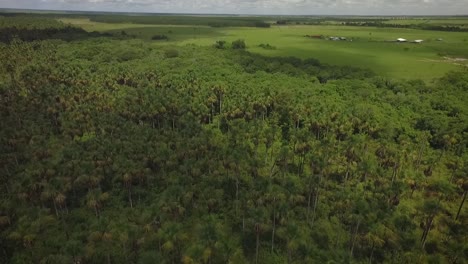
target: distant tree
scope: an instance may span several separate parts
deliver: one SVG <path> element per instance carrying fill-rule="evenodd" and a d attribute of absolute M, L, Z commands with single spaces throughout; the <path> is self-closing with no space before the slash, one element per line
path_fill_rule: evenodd
<path fill-rule="evenodd" d="M 271 26 L 270 24 L 262 21 L 258 21 L 254 23 L 255 27 L 268 28 Z"/>

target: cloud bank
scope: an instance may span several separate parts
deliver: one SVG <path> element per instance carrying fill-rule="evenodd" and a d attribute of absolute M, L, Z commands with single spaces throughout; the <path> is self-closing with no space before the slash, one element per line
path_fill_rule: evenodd
<path fill-rule="evenodd" d="M 7 8 L 43 9 L 64 10 L 103 11 L 170 13 L 211 13 L 234 14 L 282 14 L 305 15 L 322 15 L 326 14 L 333 15 L 459 15 L 468 14 L 468 0 L 0 0 L 0 7 Z"/>

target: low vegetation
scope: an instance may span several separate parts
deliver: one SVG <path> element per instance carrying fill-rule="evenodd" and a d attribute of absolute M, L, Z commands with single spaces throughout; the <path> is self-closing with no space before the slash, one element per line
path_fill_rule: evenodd
<path fill-rule="evenodd" d="M 152 40 L 168 40 L 169 38 L 165 35 L 154 35 L 152 38 Z"/>
<path fill-rule="evenodd" d="M 226 47 L 226 41 L 222 40 L 217 40 L 214 46 L 214 47 L 218 49 L 225 49 Z"/>
<path fill-rule="evenodd" d="M 276 48 L 276 47 L 269 44 L 262 44 L 264 43 L 258 45 L 258 46 L 264 49 L 271 50 L 275 50 Z"/>
<path fill-rule="evenodd" d="M 242 50 L 246 48 L 246 45 L 244 40 L 240 39 L 233 41 L 231 45 L 232 48 L 235 49 L 242 49 Z"/>
<path fill-rule="evenodd" d="M 178 50 L 174 49 L 171 48 L 171 49 L 164 50 L 166 51 L 164 53 L 166 58 L 175 58 L 179 56 L 179 54 Z"/>

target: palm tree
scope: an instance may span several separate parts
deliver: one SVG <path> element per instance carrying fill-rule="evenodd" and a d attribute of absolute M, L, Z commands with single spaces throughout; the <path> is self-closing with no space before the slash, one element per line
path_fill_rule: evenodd
<path fill-rule="evenodd" d="M 459 217 L 463 206 L 465 202 L 467 196 L 468 190 L 468 180 L 464 179 L 465 180 L 461 179 L 459 182 L 459 185 L 463 191 L 462 198 L 456 215 L 455 220 L 458 220 Z"/>

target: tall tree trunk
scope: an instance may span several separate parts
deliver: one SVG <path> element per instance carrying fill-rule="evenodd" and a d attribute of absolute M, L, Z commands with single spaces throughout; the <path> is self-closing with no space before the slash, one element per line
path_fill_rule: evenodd
<path fill-rule="evenodd" d="M 274 173 L 275 165 L 276 167 L 276 162 L 273 162 L 272 166 L 271 166 L 269 178 L 270 176 L 270 178 L 275 174 L 277 173 Z"/>
<path fill-rule="evenodd" d="M 245 216 L 243 213 L 242 220 L 242 233 L 244 233 L 245 229 Z"/>
<path fill-rule="evenodd" d="M 372 246 L 371 252 L 369 260 L 369 264 L 372 264 L 373 256 L 375 247 L 375 243 L 373 243 Z"/>
<path fill-rule="evenodd" d="M 12 178 L 11 177 L 11 175 L 8 169 L 9 168 L 5 166 L 5 170 L 7 173 L 6 177 L 3 179 L 2 180 L 3 183 L 6 191 L 6 194 L 9 195 L 10 193 L 10 191 L 8 179 Z"/>
<path fill-rule="evenodd" d="M 424 149 L 424 144 L 421 144 L 421 146 L 418 152 L 418 155 L 416 163 L 416 168 L 418 168 L 419 167 L 421 162 L 422 156 Z"/>
<path fill-rule="evenodd" d="M 350 250 L 350 255 L 352 259 L 353 255 L 355 244 L 357 237 L 357 235 L 361 221 L 361 219 L 359 219 L 356 226 L 352 241 L 351 249 Z"/>
<path fill-rule="evenodd" d="M 55 199 L 51 199 L 53 200 L 53 203 L 55 211 L 57 218 L 59 216 L 58 211 L 56 204 Z"/>
<path fill-rule="evenodd" d="M 259 236 L 260 232 L 259 231 L 259 227 L 257 223 L 256 225 L 256 247 L 255 262 L 257 264 L 258 262 L 259 244 Z"/>
<path fill-rule="evenodd" d="M 338 248 L 339 242 L 341 235 L 340 237 L 341 233 L 339 231 L 338 234 L 336 238 L 335 247 L 336 248 Z"/>
<path fill-rule="evenodd" d="M 304 170 L 305 156 L 305 152 L 301 154 L 300 165 L 300 169 L 299 171 L 301 175 L 303 174 Z"/>
<path fill-rule="evenodd" d="M 274 250 L 274 240 L 275 236 L 276 222 L 276 208 L 275 204 L 276 200 L 276 197 L 274 197 L 273 206 L 273 225 L 272 229 L 271 246 L 271 250 L 272 254 Z"/>
<path fill-rule="evenodd" d="M 222 110 L 222 99 L 219 99 L 219 113 L 221 116 Z"/>
<path fill-rule="evenodd" d="M 396 179 L 398 167 L 397 165 L 399 164 L 395 162 L 395 164 L 393 168 L 393 170 L 391 183 L 392 187 L 395 179 Z"/>
<path fill-rule="evenodd" d="M 237 174 L 236 179 L 236 205 L 235 207 L 236 219 L 238 215 L 238 210 L 239 194 L 239 177 Z"/>
<path fill-rule="evenodd" d="M 131 208 L 133 208 L 133 203 L 132 196 L 131 187 L 129 187 L 128 190 L 128 197 Z"/>
<path fill-rule="evenodd" d="M 61 221 L 62 223 L 62 227 L 65 233 L 67 241 L 68 239 L 69 241 L 69 233 L 67 225 L 65 220 L 62 216 Z"/>
<path fill-rule="evenodd" d="M 433 214 L 428 217 L 424 231 L 421 240 L 423 250 L 424 249 L 427 238 L 429 232 L 432 227 L 433 221 L 435 215 Z"/>
<path fill-rule="evenodd" d="M 94 207 L 96 217 L 99 218 L 100 216 L 99 210 L 97 204 L 95 204 Z"/>
<path fill-rule="evenodd" d="M 348 179 L 349 175 L 349 171 L 350 171 L 349 167 L 349 163 L 348 163 L 346 171 L 345 176 L 344 182 L 346 183 Z"/>
<path fill-rule="evenodd" d="M 467 194 L 468 190 L 465 190 L 463 196 L 463 198 L 460 204 L 455 220 L 458 220 L 460 213 L 466 199 Z"/>
<path fill-rule="evenodd" d="M 122 248 L 124 256 L 125 262 L 128 263 L 128 257 L 126 245 L 126 244 L 125 240 L 123 243 L 122 241 Z"/>
<path fill-rule="evenodd" d="M 310 188 L 308 198 L 307 210 L 306 217 L 306 221 L 308 224 L 309 220 L 311 206 L 312 192 L 313 194 L 312 189 L 313 188 Z"/>
<path fill-rule="evenodd" d="M 313 210 L 311 224 L 313 225 L 315 220 L 316 214 L 316 209 L 318 204 L 319 196 L 319 187 L 317 187 L 316 190 L 314 200 Z"/>
<path fill-rule="evenodd" d="M 322 179 L 322 175 L 320 172 L 319 177 L 319 179 L 315 194 L 314 201 L 313 211 L 312 220 L 311 224 L 313 225 L 315 220 L 316 215 L 316 211 L 319 200 L 319 195 L 320 187 Z"/>

